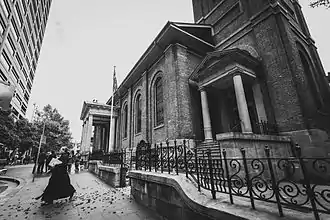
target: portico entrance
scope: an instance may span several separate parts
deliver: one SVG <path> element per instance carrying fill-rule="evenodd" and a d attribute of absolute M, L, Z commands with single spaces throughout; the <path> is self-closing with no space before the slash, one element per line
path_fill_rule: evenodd
<path fill-rule="evenodd" d="M 238 132 L 248 134 L 265 132 L 269 126 L 264 104 L 264 98 L 258 80 L 258 66 L 259 62 L 245 51 L 234 49 L 233 50 L 212 52 L 208 55 L 196 69 L 190 79 L 190 84 L 194 86 L 200 93 L 200 100 L 204 138 L 206 142 L 215 140 L 216 134 L 232 132 Z"/>
<path fill-rule="evenodd" d="M 111 116 L 111 106 L 95 102 L 84 102 L 84 103 L 80 119 L 83 121 L 82 132 L 82 139 L 81 148 L 82 152 L 101 152 L 105 153 L 114 151 L 115 145 L 116 135 L 115 137 L 116 130 L 116 126 L 118 115 L 118 108 L 114 105 L 112 117 Z"/>

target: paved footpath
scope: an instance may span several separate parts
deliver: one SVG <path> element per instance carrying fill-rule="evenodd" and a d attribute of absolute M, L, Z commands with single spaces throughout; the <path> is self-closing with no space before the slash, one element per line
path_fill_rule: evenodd
<path fill-rule="evenodd" d="M 12 195 L 10 194 L 4 198 L 0 198 L 0 220 L 6 220 L 13 219 L 18 220 L 29 219 L 34 220 L 45 219 L 60 220 L 87 219 L 100 220 L 104 219 L 117 220 L 156 220 L 161 219 L 154 213 L 142 206 L 136 203 L 130 196 L 129 187 L 125 188 L 117 189 L 110 187 L 93 175 L 85 171 L 74 174 L 70 174 L 71 183 L 75 188 L 77 192 L 71 201 L 65 199 L 54 201 L 53 205 L 41 206 L 41 201 L 33 199 L 40 195 L 48 182 L 50 176 L 37 177 L 32 183 L 32 165 L 22 165 L 20 166 L 9 167 L 6 176 L 18 177 L 25 180 L 24 186 L 17 192 Z"/>

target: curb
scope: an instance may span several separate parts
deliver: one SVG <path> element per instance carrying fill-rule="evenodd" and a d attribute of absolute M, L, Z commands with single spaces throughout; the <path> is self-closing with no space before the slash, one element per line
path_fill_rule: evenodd
<path fill-rule="evenodd" d="M 7 176 L 0 176 L 0 180 L 10 181 L 15 183 L 18 184 L 17 187 L 7 190 L 4 192 L 0 194 L 0 203 L 2 203 L 6 202 L 9 198 L 13 196 L 21 190 L 26 184 L 27 183 L 26 180 L 22 179 L 22 178 Z"/>

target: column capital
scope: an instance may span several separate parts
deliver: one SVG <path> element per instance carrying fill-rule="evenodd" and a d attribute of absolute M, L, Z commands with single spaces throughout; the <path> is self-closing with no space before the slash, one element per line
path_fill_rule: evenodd
<path fill-rule="evenodd" d="M 198 91 L 203 92 L 201 91 L 206 92 L 206 88 L 203 86 L 199 86 L 198 89 Z"/>
<path fill-rule="evenodd" d="M 238 76 L 242 77 L 241 74 L 243 74 L 239 71 L 237 71 L 232 74 L 233 79 L 235 76 Z"/>

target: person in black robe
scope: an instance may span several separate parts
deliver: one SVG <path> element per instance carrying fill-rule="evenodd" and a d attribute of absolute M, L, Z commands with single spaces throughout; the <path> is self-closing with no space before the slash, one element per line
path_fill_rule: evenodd
<path fill-rule="evenodd" d="M 54 200 L 70 197 L 70 201 L 76 191 L 74 187 L 71 185 L 69 176 L 67 170 L 67 163 L 64 163 L 65 157 L 62 156 L 58 159 L 62 161 L 63 162 L 62 163 L 54 166 L 55 167 L 51 169 L 51 176 L 49 180 L 49 182 L 43 193 L 43 194 L 36 198 L 36 199 L 40 199 L 45 202 L 43 205 L 52 204 Z"/>

